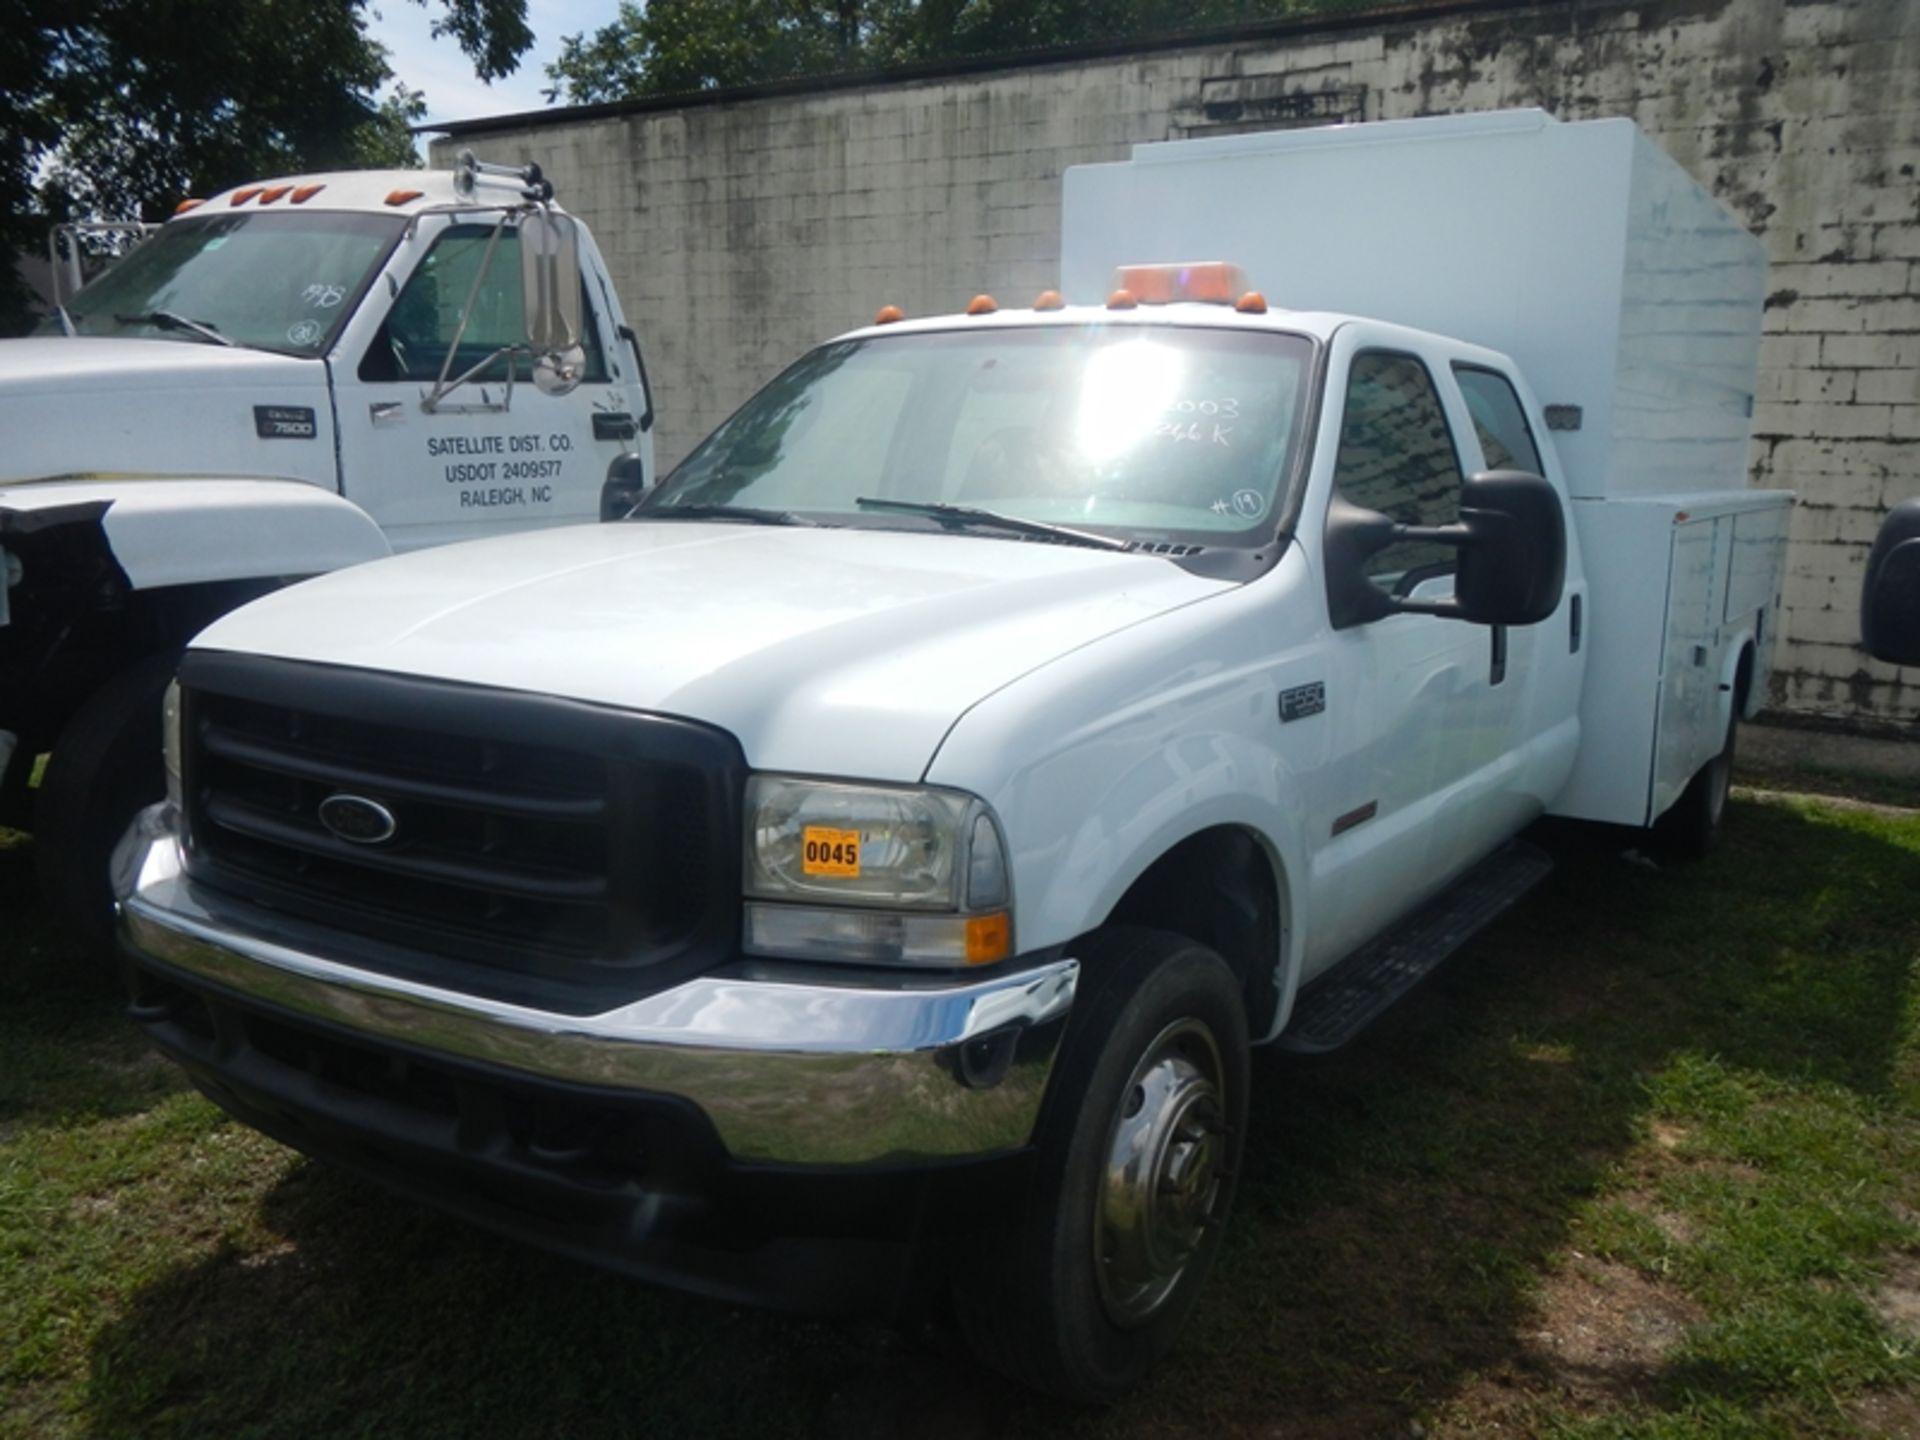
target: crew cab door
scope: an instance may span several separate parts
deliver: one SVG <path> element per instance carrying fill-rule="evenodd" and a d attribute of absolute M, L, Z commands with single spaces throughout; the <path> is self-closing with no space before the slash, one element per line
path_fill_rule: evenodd
<path fill-rule="evenodd" d="M 1308 829 L 1319 847 L 1314 863 L 1315 933 L 1307 959 L 1308 975 L 1336 960 L 1439 888 L 1503 839 L 1496 796 L 1512 692 L 1500 684 L 1491 628 L 1440 616 L 1402 613 L 1329 631 L 1326 708 L 1335 720 L 1330 760 L 1309 782 L 1313 810 Z M 1459 439 L 1472 430 L 1449 374 L 1449 355 L 1409 333 L 1350 324 L 1334 338 L 1327 402 L 1340 410 L 1330 475 L 1317 475 L 1301 525 L 1323 531 L 1333 497 L 1409 524 L 1436 527 L 1456 522 L 1469 453 Z M 1437 601 L 1451 598 L 1458 551 L 1433 542 L 1400 542 L 1368 558 L 1368 581 L 1402 599 Z"/>
<path fill-rule="evenodd" d="M 643 411 L 630 348 L 615 334 L 597 264 L 584 266 L 585 380 L 566 394 L 546 394 L 532 382 L 527 356 L 495 354 L 524 342 L 520 233 L 514 221 L 497 227 L 498 216 L 480 213 L 422 219 L 422 231 L 375 286 L 367 307 L 336 351 L 334 365 L 343 493 L 375 518 L 397 551 L 501 532 L 597 519 L 609 462 L 639 443 Z M 430 403 L 441 376 L 456 377 L 480 365 L 477 375 Z"/>

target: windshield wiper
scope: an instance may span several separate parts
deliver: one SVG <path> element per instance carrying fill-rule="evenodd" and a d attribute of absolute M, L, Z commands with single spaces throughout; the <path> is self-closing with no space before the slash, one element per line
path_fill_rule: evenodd
<path fill-rule="evenodd" d="M 146 324 L 163 330 L 187 332 L 220 345 L 237 348 L 237 342 L 219 333 L 217 329 L 208 323 L 188 318 L 166 310 L 154 310 L 138 314 L 116 314 L 113 318 L 118 324 Z"/>
<path fill-rule="evenodd" d="M 814 526 L 818 523 L 788 511 L 723 504 L 693 503 L 676 505 L 669 504 L 637 506 L 627 514 L 627 519 L 668 518 L 695 520 L 738 520 L 765 525 Z"/>
<path fill-rule="evenodd" d="M 1094 548 L 1125 551 L 1131 547 L 1128 541 L 1096 533 L 1000 513 L 985 509 L 942 502 L 901 500 L 856 496 L 855 504 L 862 508 L 927 516 L 950 528 L 961 529 L 971 526 L 989 526 L 1017 533 L 1043 537 Z"/>
<path fill-rule="evenodd" d="M 53 309 L 66 337 L 76 337 L 78 333 L 72 317 L 64 305 L 56 304 Z"/>

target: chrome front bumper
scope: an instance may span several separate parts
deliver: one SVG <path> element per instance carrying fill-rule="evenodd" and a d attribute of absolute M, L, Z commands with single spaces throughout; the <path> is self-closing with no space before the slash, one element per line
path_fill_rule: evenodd
<path fill-rule="evenodd" d="M 899 989 L 832 983 L 830 976 L 757 969 L 700 977 L 598 1015 L 562 1015 L 463 994 L 356 968 L 327 956 L 353 950 L 356 940 L 212 893 L 185 876 L 177 843 L 158 805 L 142 815 L 123 841 L 115 866 L 121 939 L 134 958 L 293 1018 L 541 1080 L 684 1099 L 701 1109 L 734 1160 L 855 1169 L 988 1156 L 1020 1148 L 1030 1139 L 1077 981 L 1078 961 L 1060 958 L 1025 970 L 952 984 L 905 976 Z"/>

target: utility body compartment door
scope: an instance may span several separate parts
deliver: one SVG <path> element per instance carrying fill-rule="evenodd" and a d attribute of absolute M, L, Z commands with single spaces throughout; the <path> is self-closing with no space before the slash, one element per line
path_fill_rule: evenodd
<path fill-rule="evenodd" d="M 587 380 L 566 394 L 545 394 L 533 384 L 526 355 L 501 358 L 427 408 L 457 331 L 450 379 L 523 339 L 520 239 L 515 225 L 504 227 L 488 260 L 495 216 L 424 219 L 412 242 L 403 244 L 337 348 L 334 362 L 343 494 L 372 514 L 398 551 L 508 531 L 595 520 L 610 461 L 650 442 L 640 429 L 644 412 L 632 349 L 617 334 L 600 268 L 582 231 Z M 477 298 L 463 333 L 458 327 L 478 275 Z"/>
<path fill-rule="evenodd" d="M 1791 496 L 1784 491 L 1575 501 L 1576 523 L 1592 582 L 1589 673 L 1582 701 L 1582 746 L 1572 776 L 1549 813 L 1569 818 L 1632 826 L 1649 826 L 1676 802 L 1695 773 L 1721 749 L 1731 720 L 1741 654 L 1753 647 L 1747 699 L 1750 714 L 1764 697 L 1776 624 Z"/>

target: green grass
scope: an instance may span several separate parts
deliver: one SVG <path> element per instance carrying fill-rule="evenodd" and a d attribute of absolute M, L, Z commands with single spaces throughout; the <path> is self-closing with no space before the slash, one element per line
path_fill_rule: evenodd
<path fill-rule="evenodd" d="M 1135 1398 L 1105 1414 L 1075 1415 L 985 1376 L 940 1335 L 909 1341 L 877 1326 L 795 1321 L 657 1292 L 516 1246 L 335 1175 L 227 1121 L 144 1051 L 106 993 L 81 981 L 33 903 L 25 841 L 0 847 L 0 1437 L 408 1437 L 776 1434 L 1350 1436 L 1491 1434 L 1596 1437 L 1905 1435 L 1920 1432 L 1920 1240 L 1920 815 L 1801 801 L 1736 802 L 1722 851 L 1698 868 L 1648 871 L 1598 846 L 1569 850 L 1553 878 L 1388 1020 L 1343 1054 L 1314 1064 L 1262 1056 L 1243 1201 L 1206 1301 L 1178 1351 Z"/>

